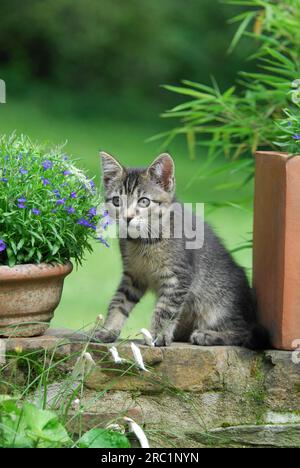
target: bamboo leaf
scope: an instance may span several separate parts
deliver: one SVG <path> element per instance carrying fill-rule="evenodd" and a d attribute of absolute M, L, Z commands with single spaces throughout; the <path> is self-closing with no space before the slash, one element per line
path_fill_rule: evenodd
<path fill-rule="evenodd" d="M 236 32 L 228 49 L 228 53 L 230 54 L 234 50 L 244 33 L 247 28 L 256 15 L 256 12 L 250 12 L 246 14 L 244 19 L 243 20 L 240 24 Z"/>

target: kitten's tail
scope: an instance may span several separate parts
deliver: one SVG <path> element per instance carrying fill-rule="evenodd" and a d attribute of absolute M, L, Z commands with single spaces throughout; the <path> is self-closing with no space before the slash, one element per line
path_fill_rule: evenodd
<path fill-rule="evenodd" d="M 257 298 L 254 289 L 251 289 L 252 302 L 250 308 L 250 313 L 248 317 L 252 317 L 251 318 L 248 323 L 250 322 L 251 331 L 246 341 L 245 346 L 251 349 L 256 350 L 261 350 L 268 349 L 272 348 L 270 336 L 268 331 L 263 325 L 258 322 L 258 309 Z"/>
<path fill-rule="evenodd" d="M 268 331 L 260 324 L 254 324 L 252 328 L 251 333 L 248 340 L 246 341 L 245 346 L 250 349 L 257 350 L 263 350 L 272 348 L 270 337 Z"/>

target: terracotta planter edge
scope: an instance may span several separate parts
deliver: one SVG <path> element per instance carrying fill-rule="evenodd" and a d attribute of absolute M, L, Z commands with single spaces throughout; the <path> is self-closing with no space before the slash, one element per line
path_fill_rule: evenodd
<path fill-rule="evenodd" d="M 5 266 L 0 266 L 0 283 L 3 281 L 24 281 L 28 280 L 48 278 L 58 276 L 66 276 L 72 272 L 73 268 L 73 264 L 69 261 L 64 264 L 48 264 L 44 263 L 38 264 L 29 264 L 17 265 L 13 267 Z"/>

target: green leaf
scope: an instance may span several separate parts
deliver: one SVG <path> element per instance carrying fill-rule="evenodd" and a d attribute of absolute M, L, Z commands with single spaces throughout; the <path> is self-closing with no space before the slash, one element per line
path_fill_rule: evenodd
<path fill-rule="evenodd" d="M 242 22 L 240 24 L 236 32 L 228 49 L 228 53 L 231 53 L 234 49 L 240 40 L 242 36 L 252 20 L 256 17 L 256 12 L 248 12 Z"/>
<path fill-rule="evenodd" d="M 100 429 L 96 428 L 89 431 L 82 436 L 79 440 L 77 444 L 79 448 L 130 448 L 130 444 L 126 436 L 117 432 L 111 431 L 104 429 Z"/>
<path fill-rule="evenodd" d="M 37 441 L 39 447 L 51 447 L 54 445 L 64 446 L 70 444 L 71 440 L 66 430 L 59 421 L 57 416 L 54 412 L 46 410 L 41 410 L 31 403 L 25 402 L 23 408 L 23 417 L 26 424 L 29 436 Z"/>
<path fill-rule="evenodd" d="M 178 94 L 181 94 L 199 98 L 206 96 L 204 94 L 189 88 L 175 86 L 167 85 L 162 86 L 167 90 L 170 91 L 174 92 Z"/>
<path fill-rule="evenodd" d="M 14 254 L 12 249 L 8 247 L 6 250 L 8 258 L 8 264 L 11 268 L 12 267 L 16 264 L 16 258 Z"/>
<path fill-rule="evenodd" d="M 20 250 L 21 250 L 25 243 L 25 239 L 23 238 L 18 242 L 17 247 L 18 252 Z"/>
<path fill-rule="evenodd" d="M 16 403 L 17 399 L 12 397 L 8 395 L 0 395 L 0 405 L 1 411 L 8 412 L 17 411 L 17 407 Z"/>
<path fill-rule="evenodd" d="M 50 447 L 48 448 L 70 446 L 72 442 L 66 430 L 59 421 L 57 415 L 50 411 L 40 409 L 28 402 L 24 402 L 22 407 L 18 407 L 16 401 L 10 398 L 5 398 L 1 396 L 0 401 L 0 446 L 5 447 Z"/>

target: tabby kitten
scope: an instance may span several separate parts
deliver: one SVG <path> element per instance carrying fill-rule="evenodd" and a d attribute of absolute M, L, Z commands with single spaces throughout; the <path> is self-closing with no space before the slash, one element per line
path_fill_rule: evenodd
<path fill-rule="evenodd" d="M 176 211 L 168 227 L 165 219 L 175 201 L 175 172 L 174 163 L 170 155 L 162 154 L 147 168 L 125 168 L 113 157 L 101 151 L 107 210 L 117 219 L 120 235 L 120 247 L 123 264 L 123 274 L 119 287 L 111 302 L 105 324 L 96 334 L 96 338 L 108 343 L 117 339 L 129 314 L 149 288 L 156 293 L 157 301 L 152 320 L 152 330 L 156 346 L 168 346 L 174 341 L 187 341 L 199 345 L 242 345 L 250 347 L 260 347 L 265 345 L 263 336 L 255 322 L 255 309 L 251 292 L 244 271 L 235 262 L 209 226 L 204 222 L 204 238 L 203 245 L 196 249 L 187 248 L 187 237 L 184 222 L 182 223 L 180 236 L 174 234 L 174 222 Z M 199 220 L 190 212 L 194 227 Z M 163 232 L 168 229 L 171 235 L 166 237 Z"/>

